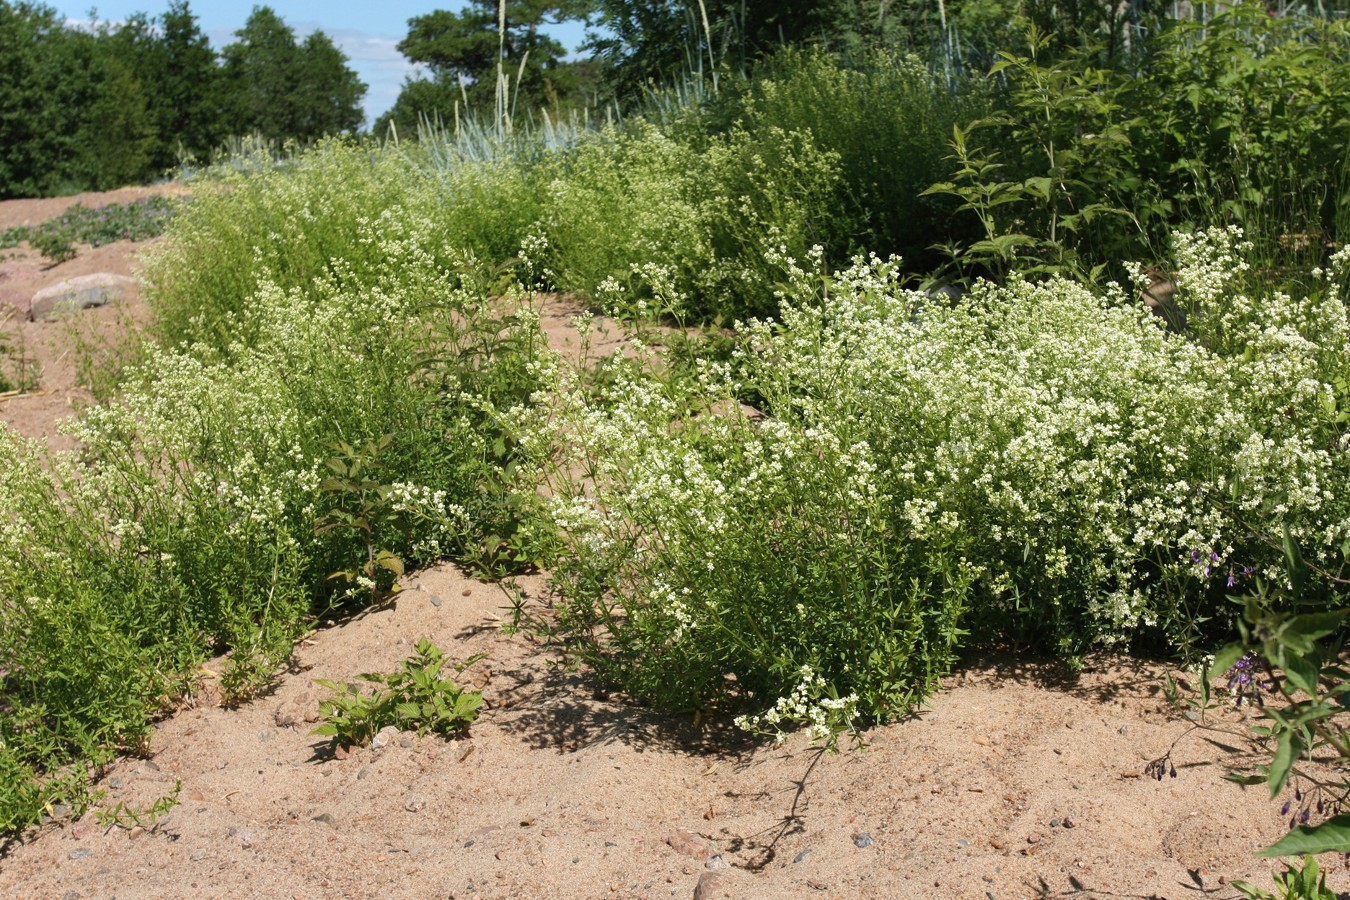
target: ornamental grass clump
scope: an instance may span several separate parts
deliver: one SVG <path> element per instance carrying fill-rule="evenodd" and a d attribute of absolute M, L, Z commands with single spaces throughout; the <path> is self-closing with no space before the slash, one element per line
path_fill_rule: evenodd
<path fill-rule="evenodd" d="M 832 277 L 785 257 L 781 320 L 747 322 L 732 363 L 681 371 L 641 354 L 592 391 L 564 390 L 556 434 L 569 452 L 555 482 L 554 516 L 560 537 L 558 631 L 600 673 L 645 700 L 673 709 L 744 708 L 781 727 L 784 699 L 799 694 L 807 666 L 814 698 L 873 722 L 900 716 L 929 695 L 964 643 L 1009 640 L 1058 652 L 1072 660 L 1093 645 L 1188 649 L 1209 629 L 1231 622 L 1223 574 L 1239 565 L 1264 572 L 1279 562 L 1249 527 L 1279 519 L 1301 538 L 1324 549 L 1347 528 L 1345 451 L 1329 444 L 1323 411 L 1334 361 L 1350 359 L 1341 301 L 1247 300 L 1194 288 L 1199 317 L 1222 320 L 1223 348 L 1169 334 L 1117 289 L 1102 295 L 1063 280 L 984 285 L 953 307 L 903 289 L 897 262 L 867 259 Z M 1234 234 L 1209 232 L 1183 246 L 1206 245 L 1177 278 L 1190 285 L 1215 255 L 1234 251 Z M 1225 301 L 1250 310 L 1246 319 L 1223 308 Z M 744 395 L 758 397 L 758 411 L 737 404 Z M 819 714 L 800 722 L 819 731 Z"/>

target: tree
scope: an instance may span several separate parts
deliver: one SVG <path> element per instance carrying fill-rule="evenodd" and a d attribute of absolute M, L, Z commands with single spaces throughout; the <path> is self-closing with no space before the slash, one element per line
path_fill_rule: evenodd
<path fill-rule="evenodd" d="M 363 118 L 359 106 L 367 88 L 347 66 L 347 59 L 325 34 L 311 35 L 303 45 L 297 44 L 294 32 L 267 6 L 255 7 L 242 29 L 236 32 L 237 41 L 224 48 L 223 79 L 229 99 L 225 118 L 229 128 L 235 135 L 256 132 L 273 142 L 292 138 L 308 142 L 328 133 L 358 128 Z"/>
<path fill-rule="evenodd" d="M 502 9 L 495 0 L 473 0 L 461 11 L 438 10 L 410 19 L 408 35 L 397 47 L 409 60 L 427 66 L 431 78 L 407 80 L 394 109 L 377 124 L 377 132 L 393 120 L 401 130 L 414 130 L 420 115 L 452 116 L 456 102 L 466 99 L 471 107 L 481 110 L 494 110 L 498 101 L 499 70 L 508 95 L 503 98 L 508 115 L 520 109 L 548 108 L 556 112 L 586 81 L 586 66 L 565 60 L 566 48 L 543 31 L 544 26 L 565 21 L 586 20 L 595 9 L 595 0 L 505 0 L 503 30 Z"/>
<path fill-rule="evenodd" d="M 310 34 L 300 46 L 301 70 L 300 87 L 302 91 L 297 134 L 310 138 L 341 132 L 352 132 L 360 128 L 364 120 L 361 102 L 367 87 L 347 65 L 347 58 L 325 33 L 317 31 Z"/>
<path fill-rule="evenodd" d="M 131 66 L 134 75 L 141 84 L 155 86 L 146 96 L 149 118 L 160 136 L 154 147 L 153 163 L 156 168 L 166 169 L 175 165 L 183 155 L 206 158 L 223 139 L 220 76 L 217 55 L 199 28 L 186 0 L 174 0 L 157 20 L 138 13 L 130 18 L 107 37 L 117 57 Z"/>

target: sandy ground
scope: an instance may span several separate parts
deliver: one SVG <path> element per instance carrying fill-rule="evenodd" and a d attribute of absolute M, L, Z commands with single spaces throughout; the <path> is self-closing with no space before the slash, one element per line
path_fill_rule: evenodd
<path fill-rule="evenodd" d="M 1251 854 L 1283 834 L 1284 823 L 1263 788 L 1239 788 L 1222 776 L 1253 761 L 1243 740 L 1198 730 L 1162 697 L 1163 665 L 1124 657 L 1098 656 L 1076 677 L 1052 663 L 1012 656 L 970 658 L 917 718 L 867 733 L 868 749 L 825 755 L 797 737 L 780 746 L 750 743 L 726 723 L 657 716 L 604 693 L 582 673 L 568 672 L 551 649 L 501 630 L 507 592 L 444 566 L 414 574 L 391 607 L 324 627 L 302 643 L 270 692 L 240 709 L 222 708 L 209 670 L 198 693 L 158 726 L 146 757 L 122 759 L 102 777 L 103 807 L 144 808 L 178 788 L 178 806 L 150 827 L 101 827 L 92 813 L 75 822 L 63 813 L 0 851 L 0 896 L 10 897 L 753 898 L 763 897 L 1144 898 L 1237 897 L 1229 882 L 1240 877 L 1269 886 L 1269 865 Z M 394 733 L 348 753 L 311 734 L 324 691 L 314 679 L 351 680 L 360 672 L 393 671 L 424 635 L 455 659 L 487 653 L 462 679 L 485 693 L 486 708 L 469 733 L 455 740 Z M 122 309 L 88 310 L 63 323 L 9 323 L 0 330 L 21 330 L 42 371 L 37 393 L 0 399 L 0 418 L 27 434 L 50 439 L 56 422 L 90 397 L 75 381 L 71 329 L 98 334 L 144 317 L 140 297 L 131 296 Z M 51 270 L 31 256 L 2 263 L 1 303 L 73 274 L 135 271 L 133 244 L 92 249 Z M 0 227 L 63 211 L 67 200 L 0 203 Z M 556 343 L 565 342 L 571 310 L 555 302 L 545 310 L 544 323 Z M 1176 777 L 1145 778 L 1145 767 L 1175 744 Z M 530 604 L 548 604 L 547 580 L 538 575 L 519 582 Z M 1350 874 L 1337 863 L 1329 884 L 1350 891 Z M 1248 713 L 1229 709 L 1218 723 L 1239 727 Z"/>

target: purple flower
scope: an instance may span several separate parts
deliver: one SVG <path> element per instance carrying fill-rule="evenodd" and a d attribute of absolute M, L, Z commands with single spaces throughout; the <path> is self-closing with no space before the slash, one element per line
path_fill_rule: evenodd
<path fill-rule="evenodd" d="M 1234 587 L 1236 583 L 1236 577 L 1230 568 L 1226 583 L 1228 588 Z"/>

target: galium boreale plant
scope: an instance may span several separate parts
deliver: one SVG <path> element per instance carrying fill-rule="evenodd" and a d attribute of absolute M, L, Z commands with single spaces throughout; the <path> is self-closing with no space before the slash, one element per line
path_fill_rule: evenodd
<path fill-rule="evenodd" d="M 372 434 L 399 437 L 377 456 L 385 510 L 418 526 L 412 537 L 390 527 L 378 532 L 378 548 L 417 562 L 461 555 L 481 532 L 502 530 L 518 511 L 501 501 L 514 477 L 531 478 L 518 435 L 532 431 L 539 372 L 536 314 L 516 313 L 464 288 L 462 277 L 424 250 L 435 229 L 414 215 L 392 215 L 360 225 L 352 239 L 367 241 L 386 267 L 381 273 L 362 272 L 333 259 L 326 275 L 288 289 L 265 281 L 236 312 L 216 320 L 239 339 L 156 348 L 130 374 L 117 400 L 88 409 L 71 428 L 79 449 L 51 455 L 0 426 L 0 726 L 0 826 L 34 822 L 47 801 L 78 798 L 90 767 L 113 752 L 141 747 L 155 715 L 193 686 L 193 675 L 209 656 L 227 654 L 222 681 L 228 700 L 244 700 L 266 683 L 332 597 L 326 575 L 351 566 L 356 545 L 350 528 L 315 532 L 314 523 L 347 501 L 345 491 L 323 491 L 335 438 L 359 449 Z"/>
<path fill-rule="evenodd" d="M 638 698 L 672 709 L 769 709 L 798 690 L 804 665 L 823 680 L 828 698 L 855 696 L 860 721 L 898 717 L 929 694 L 963 642 L 1012 640 L 1075 657 L 1094 645 L 1125 645 L 1190 650 L 1233 618 L 1217 574 L 1241 563 L 1262 572 L 1277 562 L 1275 553 L 1249 537 L 1248 521 L 1286 520 L 1298 538 L 1324 542 L 1347 512 L 1334 486 L 1345 476 L 1345 459 L 1327 445 L 1321 417 L 1331 359 L 1345 352 L 1344 310 L 1278 297 L 1246 301 L 1277 326 L 1233 314 L 1225 354 L 1165 331 L 1118 287 L 1102 293 L 1068 282 L 984 284 L 954 307 L 903 289 L 899 262 L 871 259 L 829 276 L 819 255 L 799 263 L 784 252 L 780 320 L 742 322 L 734 360 L 668 367 L 641 350 L 587 394 L 565 374 L 555 424 L 564 459 L 554 477 L 554 517 L 562 545 L 553 565 L 561 599 L 554 628 L 575 653 Z M 1223 230 L 1205 234 L 1183 282 L 1239 237 Z M 760 398 L 757 411 L 736 402 L 747 395 Z"/>

